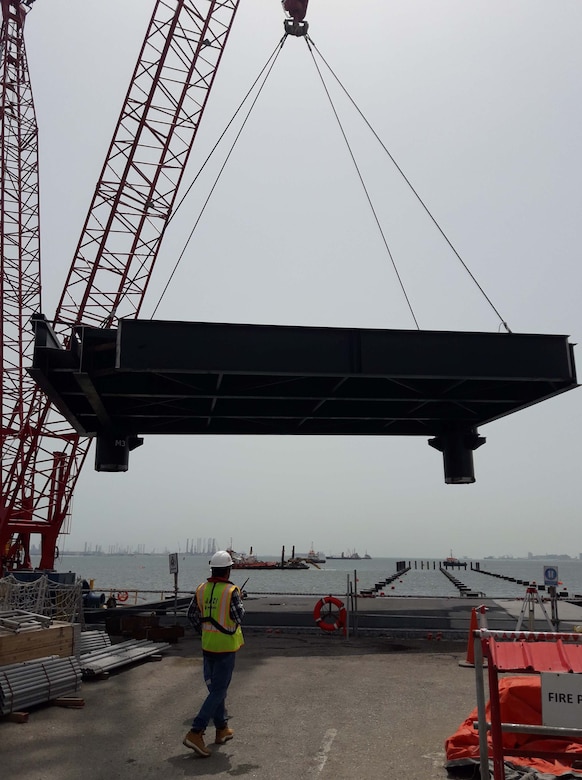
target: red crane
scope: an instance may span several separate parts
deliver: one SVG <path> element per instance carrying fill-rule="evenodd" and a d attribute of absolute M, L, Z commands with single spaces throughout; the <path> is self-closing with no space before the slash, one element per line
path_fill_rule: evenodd
<path fill-rule="evenodd" d="M 157 0 L 52 324 L 63 344 L 70 340 L 73 327 L 80 324 L 98 328 L 113 326 L 119 318 L 138 316 L 191 150 L 239 4 L 239 0 Z M 2 432 L 0 514 L 0 573 L 20 567 L 30 568 L 30 534 L 41 534 L 41 569 L 53 569 L 58 539 L 70 514 L 73 491 L 89 446 L 51 406 L 24 369 L 32 362 L 33 335 L 29 320 L 41 310 L 40 247 L 37 129 L 24 42 L 24 21 L 34 0 L 0 0 L 2 9 L 1 56 L 0 207 L 1 232 L 0 289 L 2 335 L 1 388 Z"/>

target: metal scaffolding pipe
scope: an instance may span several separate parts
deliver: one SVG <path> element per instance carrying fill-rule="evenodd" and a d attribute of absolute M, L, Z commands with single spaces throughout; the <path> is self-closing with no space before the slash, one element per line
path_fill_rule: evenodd
<path fill-rule="evenodd" d="M 43 658 L 16 664 L 7 665 L 0 668 L 0 714 L 4 715 L 28 707 L 43 703 L 78 690 L 81 684 L 82 674 L 79 662 L 75 657 L 66 657 L 48 656 Z"/>

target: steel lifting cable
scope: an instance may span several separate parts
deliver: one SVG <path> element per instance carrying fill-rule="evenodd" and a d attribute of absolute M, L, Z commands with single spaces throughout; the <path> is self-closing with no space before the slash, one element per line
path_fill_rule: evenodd
<path fill-rule="evenodd" d="M 391 161 L 443 238 L 499 319 L 501 324 L 507 332 L 512 333 L 505 319 L 504 319 L 458 252 L 412 184 L 353 99 L 347 90 L 312 40 L 310 36 L 306 36 L 306 41 L 323 84 L 323 79 L 312 50 L 315 50 L 331 74 L 363 120 Z M 403 291 L 403 287 L 391 254 L 389 249 L 388 251 Z M 381 228 L 380 228 L 387 250 L 388 248 Z M 324 87 L 329 98 L 329 93 L 324 82 Z M 375 211 L 373 210 L 375 219 L 378 223 Z M 366 196 L 369 197 L 366 189 Z"/>
<path fill-rule="evenodd" d="M 320 69 L 313 54 L 312 43 L 314 48 L 316 48 L 309 36 L 306 36 L 305 40 L 312 57 L 315 66 L 337 122 L 345 142 L 372 213 L 400 286 L 417 329 L 421 329 L 418 322 L 395 261 L 368 190 L 346 134 Z"/>
<path fill-rule="evenodd" d="M 167 281 L 152 312 L 150 319 L 154 317 L 186 251 L 214 191 L 255 105 L 278 58 L 287 37 L 284 35 L 255 79 L 204 161 L 165 225 L 164 232 L 181 207 L 214 153 L 261 78 L 265 75 L 229 150 L 227 155 L 216 177 L 208 195 L 204 202 L 192 229 L 189 234 Z"/>

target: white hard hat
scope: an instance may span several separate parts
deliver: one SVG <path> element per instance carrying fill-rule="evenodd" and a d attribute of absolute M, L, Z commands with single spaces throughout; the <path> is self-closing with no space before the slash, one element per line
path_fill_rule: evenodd
<path fill-rule="evenodd" d="M 226 551 L 217 551 L 212 557 L 209 563 L 212 568 L 224 568 L 232 566 L 233 562 L 230 554 Z"/>

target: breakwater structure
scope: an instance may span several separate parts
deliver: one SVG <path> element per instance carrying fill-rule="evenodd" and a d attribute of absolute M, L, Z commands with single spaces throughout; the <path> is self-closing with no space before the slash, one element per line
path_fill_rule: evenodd
<path fill-rule="evenodd" d="M 485 596 L 485 592 L 481 591 L 476 591 L 465 584 L 451 573 L 445 568 L 441 566 L 440 570 L 445 577 L 456 587 L 461 596 L 472 597 Z"/>
<path fill-rule="evenodd" d="M 400 562 L 395 573 L 375 583 L 375 584 L 372 588 L 362 589 L 359 592 L 360 597 L 374 597 L 376 594 L 385 595 L 383 589 L 385 588 L 396 580 L 405 575 L 411 569 L 410 565 L 406 566 L 405 562 Z"/>
<path fill-rule="evenodd" d="M 467 568 L 467 561 L 449 561 L 423 560 L 398 561 L 396 565 L 396 572 L 376 582 L 374 586 L 359 590 L 359 596 L 366 598 L 386 595 L 385 589 L 389 586 L 393 587 L 393 583 L 400 580 L 410 572 L 415 570 L 438 571 L 444 575 L 456 588 L 461 596 L 469 596 L 473 597 L 484 596 L 484 592 L 466 585 L 448 571 L 448 568 Z M 480 571 L 478 563 L 474 571 Z M 470 569 L 473 570 L 473 562 L 470 562 Z"/>
<path fill-rule="evenodd" d="M 521 579 L 498 573 L 492 572 L 479 568 L 478 571 L 482 574 L 509 582 L 515 583 L 527 586 L 531 585 L 535 585 L 538 591 L 546 591 L 546 586 L 542 583 L 538 584 L 538 583 L 529 579 Z M 562 598 L 566 598 L 570 595 L 568 590 L 562 590 L 556 594 Z M 577 597 L 582 599 L 582 595 Z"/>

